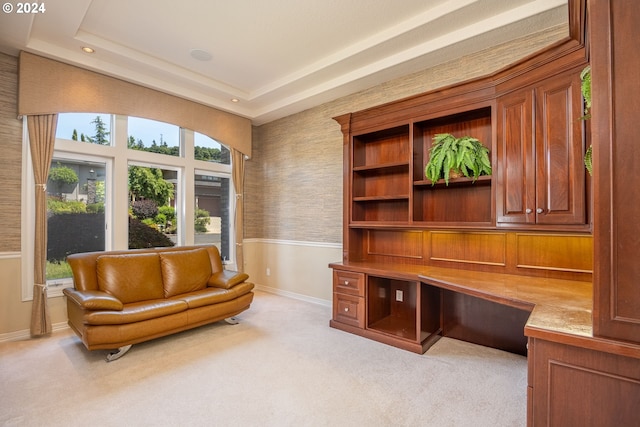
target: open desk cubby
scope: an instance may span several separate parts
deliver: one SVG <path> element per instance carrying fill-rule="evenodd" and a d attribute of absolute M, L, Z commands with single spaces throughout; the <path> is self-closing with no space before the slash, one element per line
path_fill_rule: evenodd
<path fill-rule="evenodd" d="M 424 285 L 417 281 L 407 281 L 373 276 L 369 275 L 367 279 L 367 329 L 404 340 L 421 348 L 425 344 L 430 343 L 430 339 L 435 339 L 440 330 L 440 298 L 438 290 Z"/>

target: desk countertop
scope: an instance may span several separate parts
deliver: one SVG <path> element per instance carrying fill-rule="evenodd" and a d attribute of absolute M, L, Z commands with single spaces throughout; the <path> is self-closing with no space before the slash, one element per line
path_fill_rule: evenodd
<path fill-rule="evenodd" d="M 433 286 L 458 292 L 532 312 L 523 331 L 528 337 L 537 338 L 595 349 L 601 351 L 618 353 L 622 352 L 630 356 L 640 358 L 640 345 L 628 344 L 593 336 L 592 308 L 593 304 L 593 288 L 591 282 L 547 278 L 426 266 L 393 264 L 393 265 L 363 262 L 331 263 L 330 268 L 362 272 L 367 274 L 406 280 L 419 281 Z"/>

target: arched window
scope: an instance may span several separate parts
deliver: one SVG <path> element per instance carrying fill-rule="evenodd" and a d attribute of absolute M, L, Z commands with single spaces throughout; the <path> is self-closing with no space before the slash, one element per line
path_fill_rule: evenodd
<path fill-rule="evenodd" d="M 235 256 L 232 223 L 235 196 L 233 192 L 229 148 L 206 136 L 171 124 L 146 119 L 97 113 L 60 113 L 58 119 L 54 155 L 47 184 L 48 218 L 47 282 L 49 289 L 48 296 L 59 296 L 63 288 L 72 285 L 71 274 L 65 262 L 66 255 L 77 252 L 133 248 L 146 246 L 185 245 L 205 243 L 217 245 L 224 259 L 233 262 Z M 28 144 L 25 144 L 24 168 L 25 190 L 28 194 L 23 199 L 23 212 L 34 212 L 28 205 L 33 198 L 32 172 Z M 28 256 L 23 258 L 23 299 L 32 299 L 33 259 Z M 22 241 L 30 247 L 25 253 L 33 253 L 33 228 L 25 221 Z"/>

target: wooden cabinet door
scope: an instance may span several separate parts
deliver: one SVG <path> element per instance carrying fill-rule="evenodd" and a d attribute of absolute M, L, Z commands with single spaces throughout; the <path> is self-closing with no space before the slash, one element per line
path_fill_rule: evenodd
<path fill-rule="evenodd" d="M 498 171 L 496 195 L 497 224 L 581 225 L 586 223 L 585 178 L 585 169 L 583 165 L 584 146 L 583 142 L 582 103 L 580 88 L 579 70 L 553 77 L 531 88 L 509 94 L 498 100 L 498 148 Z"/>
<path fill-rule="evenodd" d="M 636 358 L 538 339 L 530 339 L 529 364 L 528 426 L 534 427 L 597 426 L 638 426 L 638 407 L 640 403 L 640 361 Z"/>
<path fill-rule="evenodd" d="M 551 78 L 536 87 L 536 121 L 535 143 L 536 155 L 536 176 L 535 181 L 536 193 L 534 210 L 537 224 L 585 224 L 586 218 L 585 187 L 585 168 L 583 162 L 584 145 L 583 141 L 582 102 L 580 87 L 579 71 Z"/>
<path fill-rule="evenodd" d="M 535 152 L 533 142 L 533 90 L 529 89 L 507 95 L 499 99 L 497 105 L 497 170 L 496 207 L 497 223 L 511 223 L 522 224 L 535 222 Z"/>

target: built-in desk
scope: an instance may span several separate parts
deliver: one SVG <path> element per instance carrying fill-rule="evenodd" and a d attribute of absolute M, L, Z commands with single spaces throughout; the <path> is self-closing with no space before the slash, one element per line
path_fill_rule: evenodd
<path fill-rule="evenodd" d="M 424 352 L 441 336 L 447 336 L 526 355 L 527 334 L 566 335 L 585 338 L 592 336 L 591 308 L 592 304 L 592 286 L 590 282 L 555 279 L 424 266 L 379 264 L 363 262 L 331 263 L 334 274 L 334 316 L 330 326 L 416 352 Z M 345 283 L 350 283 L 349 275 L 359 283 L 352 292 L 345 291 Z"/>
<path fill-rule="evenodd" d="M 334 274 L 334 316 L 330 323 L 333 327 L 418 353 L 426 352 L 442 335 L 526 355 L 528 359 L 528 425 L 574 425 L 572 420 L 583 420 L 579 425 L 640 425 L 637 410 L 640 405 L 640 345 L 593 336 L 592 311 L 592 284 L 587 282 L 421 266 L 380 264 L 363 262 L 331 263 Z M 574 396 L 581 390 L 588 391 L 578 399 Z"/>

